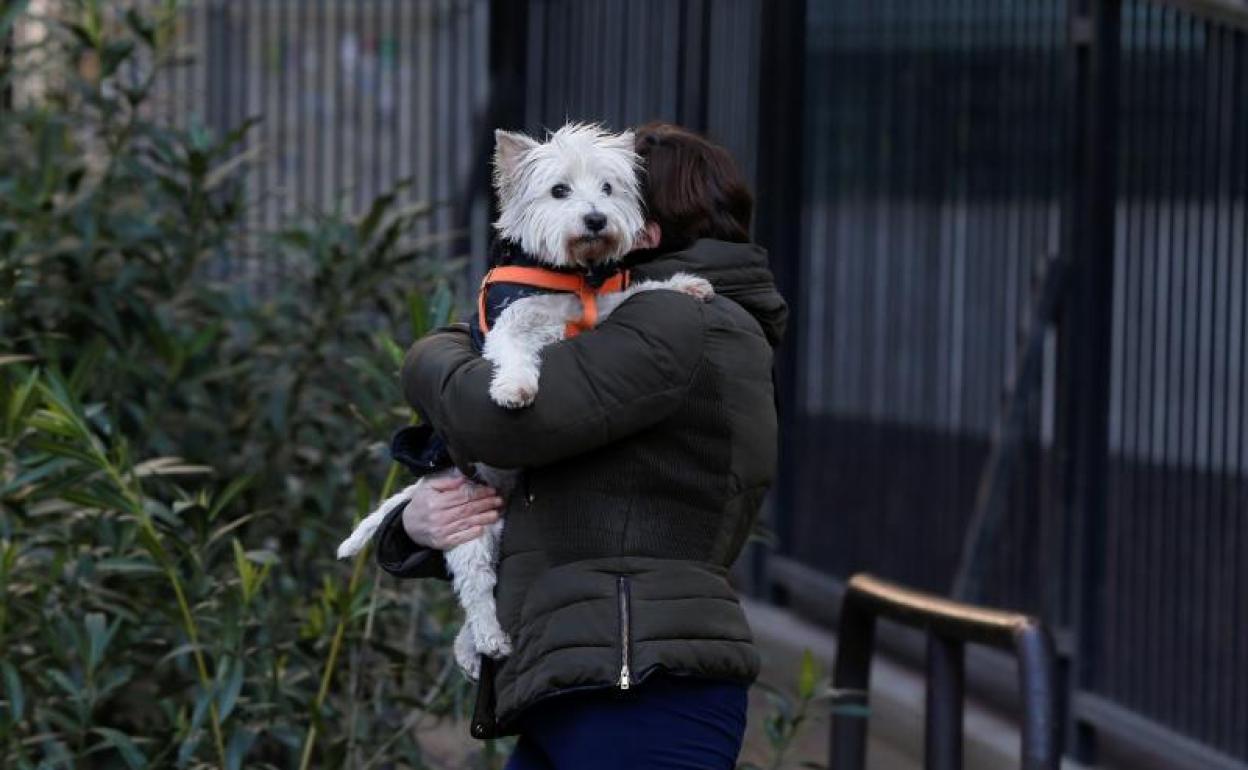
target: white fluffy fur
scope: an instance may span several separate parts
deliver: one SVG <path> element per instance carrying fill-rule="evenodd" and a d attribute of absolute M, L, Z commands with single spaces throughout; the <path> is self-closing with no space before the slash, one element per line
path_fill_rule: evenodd
<path fill-rule="evenodd" d="M 544 144 L 519 134 L 496 131 L 495 176 L 501 211 L 496 227 L 500 236 L 514 241 L 540 261 L 556 267 L 578 266 L 587 268 L 598 262 L 615 261 L 629 251 L 644 225 L 637 178 L 638 170 L 632 132 L 612 134 L 595 125 L 570 124 L 553 133 Z M 489 395 L 500 407 L 521 408 L 531 404 L 538 394 L 541 349 L 564 338 L 567 323 L 583 314 L 579 301 L 574 295 L 554 293 L 521 298 L 504 309 L 485 338 L 483 357 L 495 364 Z M 511 653 L 510 641 L 498 622 L 494 596 L 496 559 L 504 525 L 501 521 L 487 528 L 480 538 L 447 550 L 446 559 L 455 591 L 467 616 L 454 644 L 455 659 L 470 677 L 477 678 L 480 654 L 498 658 Z M 714 296 L 711 284 L 702 278 L 682 273 L 663 281 L 640 282 L 621 292 L 604 295 L 598 301 L 598 322 L 605 319 L 627 299 L 642 291 L 669 290 L 685 293 L 704 301 Z M 337 549 L 340 559 L 354 555 L 369 542 L 388 510 L 412 497 L 420 482 L 385 500 Z M 514 487 L 515 473 L 477 464 L 477 474 L 506 498 Z M 602 213 L 608 221 L 599 238 L 586 240 L 585 214 Z M 571 194 L 559 199 L 549 194 L 556 184 L 568 185 Z M 604 192 L 604 183 L 611 184 L 611 194 Z"/>

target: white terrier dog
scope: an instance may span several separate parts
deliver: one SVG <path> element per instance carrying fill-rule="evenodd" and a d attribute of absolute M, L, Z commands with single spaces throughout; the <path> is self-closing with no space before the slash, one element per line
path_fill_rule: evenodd
<path fill-rule="evenodd" d="M 540 266 L 584 281 L 590 272 L 609 267 L 632 250 L 645 225 L 638 180 L 638 163 L 632 132 L 612 134 L 595 125 L 568 124 L 541 143 L 522 134 L 496 131 L 494 184 L 500 201 L 500 215 L 495 225 L 499 237 Z M 479 319 L 486 332 L 481 354 L 495 366 L 490 388 L 491 399 L 508 409 L 529 406 L 537 396 L 543 347 L 563 339 L 579 319 L 584 327 L 597 324 L 638 291 L 676 290 L 705 301 L 714 296 L 711 284 L 703 278 L 681 273 L 663 281 L 646 281 L 612 292 L 549 290 L 545 284 L 533 283 L 537 291 L 491 303 L 486 300 L 492 282 L 488 275 L 482 289 L 482 316 L 501 307 L 494 321 Z M 479 656 L 503 657 L 511 652 L 510 640 L 498 621 L 494 598 L 495 566 L 504 523 L 500 520 L 476 540 L 451 548 L 445 555 L 453 586 L 467 617 L 453 645 L 457 662 L 472 679 L 479 675 Z M 338 548 L 338 556 L 345 559 L 363 549 L 389 510 L 410 500 L 419 482 L 381 503 Z M 496 488 L 505 499 L 515 487 L 516 472 L 476 465 L 477 478 Z"/>

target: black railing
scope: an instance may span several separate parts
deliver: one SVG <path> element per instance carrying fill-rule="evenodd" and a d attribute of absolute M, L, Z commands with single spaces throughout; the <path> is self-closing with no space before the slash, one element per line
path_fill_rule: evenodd
<path fill-rule="evenodd" d="M 1020 767 L 1024 770 L 1055 770 L 1060 766 L 1061 746 L 1056 660 L 1050 636 L 1037 620 L 1026 615 L 990 610 L 907 589 L 868 575 L 857 575 L 850 580 L 841 606 L 833 686 L 837 696 L 832 719 L 831 770 L 864 770 L 866 763 L 870 676 L 877 619 L 887 619 L 927 633 L 925 765 L 926 770 L 960 770 L 962 766 L 965 644 L 985 645 L 1008 651 L 1018 660 L 1021 724 Z"/>

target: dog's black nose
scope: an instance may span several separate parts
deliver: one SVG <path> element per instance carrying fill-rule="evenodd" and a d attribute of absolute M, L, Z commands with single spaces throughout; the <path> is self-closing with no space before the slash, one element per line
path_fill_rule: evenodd
<path fill-rule="evenodd" d="M 597 233 L 603 230 L 606 226 L 607 222 L 607 218 L 604 214 L 597 212 L 593 212 L 584 216 L 583 220 L 586 227 L 591 233 Z"/>

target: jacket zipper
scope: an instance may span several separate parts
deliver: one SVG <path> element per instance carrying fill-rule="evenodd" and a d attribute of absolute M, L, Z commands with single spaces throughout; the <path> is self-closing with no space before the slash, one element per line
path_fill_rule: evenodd
<path fill-rule="evenodd" d="M 619 689 L 628 690 L 631 685 L 630 654 L 630 585 L 628 576 L 622 575 L 617 577 L 617 590 L 619 606 L 621 654 L 621 667 L 618 682 Z"/>

